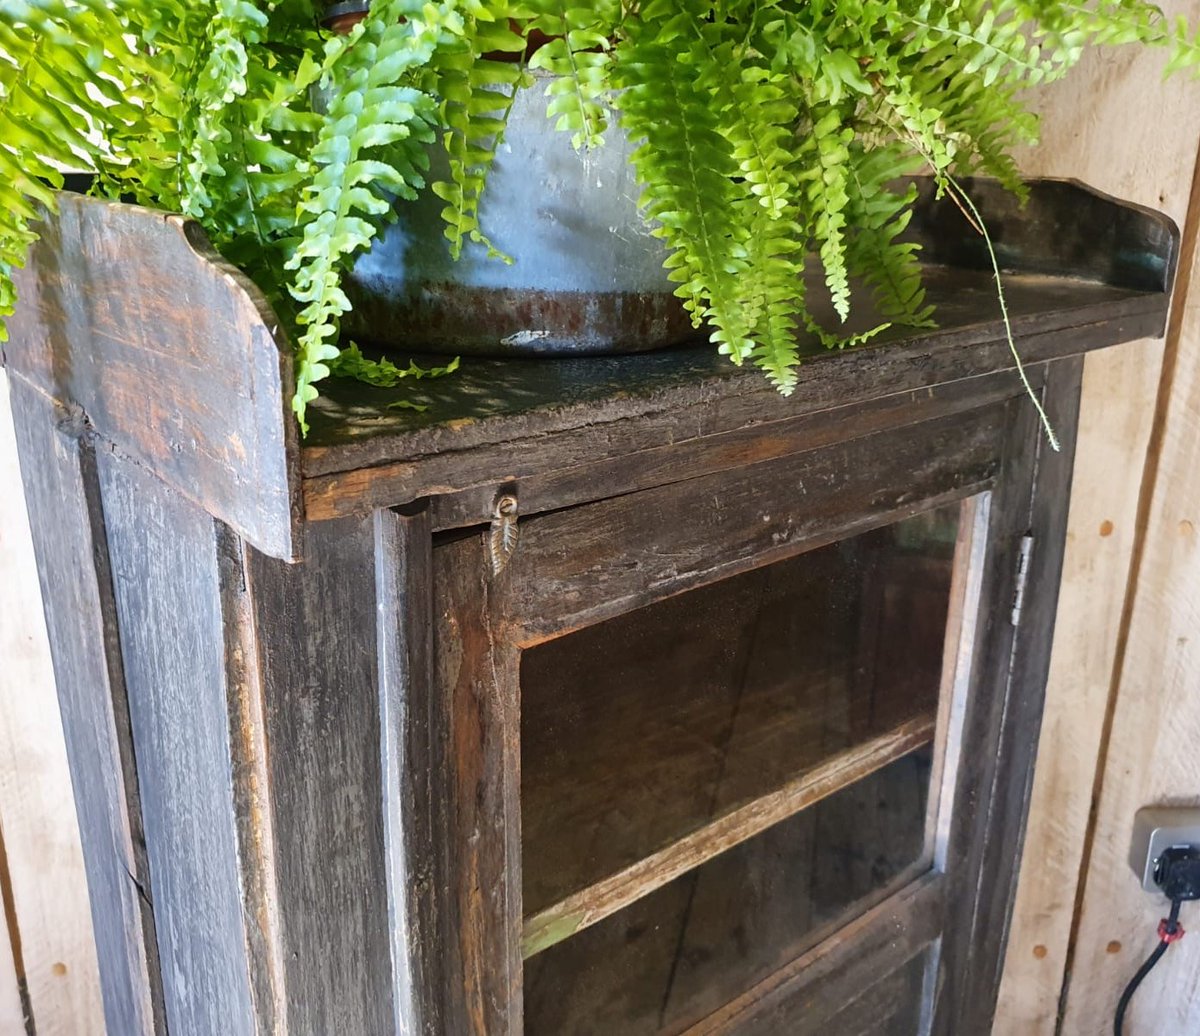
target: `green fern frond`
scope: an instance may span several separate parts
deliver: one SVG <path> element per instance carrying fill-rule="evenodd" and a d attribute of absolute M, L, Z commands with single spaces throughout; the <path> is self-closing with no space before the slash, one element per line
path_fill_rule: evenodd
<path fill-rule="evenodd" d="M 510 11 L 504 3 L 496 3 L 490 11 L 482 5 L 464 17 L 464 32 L 455 46 L 442 51 L 437 91 L 442 100 L 441 116 L 445 131 L 443 139 L 449 166 L 449 178 L 432 184 L 432 191 L 447 203 L 442 213 L 452 258 L 459 259 L 467 239 L 485 246 L 492 257 L 512 261 L 494 248 L 479 225 L 479 209 L 489 171 L 501 144 L 517 90 L 530 82 L 524 67 L 525 39 L 509 27 Z"/>
<path fill-rule="evenodd" d="M 328 112 L 311 157 L 318 170 L 300 201 L 302 238 L 285 267 L 295 273 L 289 292 L 302 306 L 297 316 L 297 390 L 292 406 L 304 429 L 306 405 L 318 394 L 313 384 L 329 375 L 328 363 L 339 355 L 336 340 L 341 316 L 352 307 L 341 286 L 341 276 L 352 258 L 369 245 L 382 221 L 392 215 L 391 195 L 411 199 L 424 184 L 422 170 L 429 164 L 426 146 L 436 138 L 437 102 L 432 95 L 403 84 L 405 77 L 426 66 L 446 33 L 462 31 L 451 4 L 434 5 L 416 0 L 393 0 L 375 5 L 366 19 L 348 36 L 332 39 L 327 45 L 321 83 L 329 93 Z M 386 147 L 389 162 L 377 159 Z"/>
<path fill-rule="evenodd" d="M 560 130 L 571 132 L 575 148 L 599 147 L 608 121 L 604 99 L 608 90 L 611 55 L 610 35 L 619 15 L 617 0 L 597 0 L 589 6 L 569 6 L 566 0 L 527 0 L 532 16 L 525 23 L 526 33 L 539 32 L 550 38 L 532 57 L 530 66 L 554 74 L 548 89 L 549 102 L 548 113 Z"/>
<path fill-rule="evenodd" d="M 909 222 L 916 195 L 915 187 L 897 188 L 898 179 L 916 170 L 914 157 L 898 143 L 868 151 L 859 145 L 854 149 L 848 220 L 852 228 L 847 249 L 849 266 L 873 286 L 877 309 L 892 321 L 910 326 L 932 326 L 933 307 L 927 304 L 917 245 L 900 239 Z"/>
<path fill-rule="evenodd" d="M 672 252 L 665 265 L 697 327 L 707 320 L 712 328 L 712 338 L 728 356 L 745 356 L 751 348 L 750 328 L 741 299 L 740 280 L 748 273 L 748 229 L 736 216 L 737 191 L 732 179 L 739 167 L 728 140 L 721 134 L 719 121 L 693 71 L 677 60 L 677 53 L 656 40 L 657 16 L 673 16 L 673 4 L 651 2 L 617 48 L 616 73 L 623 90 L 619 98 L 621 125 L 632 139 L 645 141 L 631 156 L 643 187 L 642 210 Z"/>

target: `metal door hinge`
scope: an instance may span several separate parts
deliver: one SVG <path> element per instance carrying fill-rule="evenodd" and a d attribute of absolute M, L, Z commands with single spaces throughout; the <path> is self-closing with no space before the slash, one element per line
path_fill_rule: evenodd
<path fill-rule="evenodd" d="M 519 508 L 517 495 L 510 491 L 499 494 L 494 503 L 490 527 L 489 548 L 491 567 L 493 575 L 499 575 L 507 566 L 517 546 L 519 531 Z"/>
<path fill-rule="evenodd" d="M 1013 604 L 1011 614 L 1011 626 L 1019 627 L 1022 615 L 1034 542 L 1034 536 L 1026 535 L 1021 538 L 1019 547 Z"/>

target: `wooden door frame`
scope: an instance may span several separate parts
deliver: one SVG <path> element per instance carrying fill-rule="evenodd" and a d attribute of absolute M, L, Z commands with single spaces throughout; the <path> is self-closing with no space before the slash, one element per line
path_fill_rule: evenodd
<path fill-rule="evenodd" d="M 435 697 L 443 702 L 448 766 L 451 905 L 446 914 L 448 1018 L 465 1034 L 518 1034 L 522 1027 L 519 661 L 523 648 L 677 593 L 865 530 L 830 494 L 834 517 L 780 548 L 760 547 L 702 571 L 679 574 L 645 587 L 646 572 L 623 582 L 620 573 L 596 583 L 576 559 L 588 549 L 577 539 L 588 527 L 632 529 L 635 543 L 648 494 L 703 492 L 705 477 L 523 520 L 517 558 L 502 576 L 492 575 L 484 530 L 446 534 L 433 550 Z M 913 954 L 934 943 L 937 1009 L 929 1021 L 935 1032 L 984 1031 L 994 1009 L 1028 796 L 1061 561 L 1072 451 L 1053 453 L 1045 446 L 1032 404 L 1018 396 L 999 406 L 993 470 L 946 490 L 915 495 L 898 508 L 877 507 L 868 525 L 881 525 L 950 498 L 992 490 L 984 566 L 979 578 L 982 608 L 975 621 L 970 684 L 1003 688 L 1001 695 L 972 694 L 962 721 L 971 749 L 954 779 L 953 814 L 938 869 L 846 927 L 885 947 L 884 932 L 925 930 L 931 917 L 945 917 L 944 938 L 911 944 Z M 856 976 L 879 972 L 878 955 L 869 971 L 842 937 L 829 940 L 829 961 L 818 947 L 799 958 L 752 1013 L 836 973 L 851 990 Z M 1046 408 L 1069 444 L 1074 436 L 1081 360 L 1066 360 L 1036 371 Z M 1021 543 L 1029 535 L 1035 545 L 1027 578 L 1038 590 L 1023 608 L 1019 630 L 1010 625 Z M 824 457 L 865 451 L 866 437 L 771 461 L 771 466 L 819 465 Z M 886 433 L 893 448 L 906 434 L 919 440 L 938 420 L 908 424 Z M 695 1032 L 727 1031 L 751 1015 L 737 1009 L 721 1022 L 715 1014 Z M 988 407 L 941 419 L 970 427 Z M 728 472 L 709 476 L 714 485 L 739 476 Z"/>

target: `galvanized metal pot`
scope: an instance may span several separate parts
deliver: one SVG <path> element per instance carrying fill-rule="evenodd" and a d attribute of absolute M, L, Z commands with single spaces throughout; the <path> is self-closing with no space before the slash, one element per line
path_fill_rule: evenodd
<path fill-rule="evenodd" d="M 511 265 L 487 255 L 485 247 L 469 243 L 458 261 L 451 260 L 440 213 L 445 203 L 427 190 L 417 202 L 400 202 L 400 218 L 358 263 L 346 288 L 356 306 L 349 330 L 364 339 L 414 350 L 482 355 L 575 355 L 642 351 L 678 343 L 695 332 L 662 267 L 667 251 L 644 225 L 636 207 L 639 191 L 629 159 L 635 145 L 614 125 L 607 133 L 605 147 L 577 154 L 567 133 L 556 131 L 546 115 L 546 75 L 517 93 L 504 142 L 497 155 L 481 208 L 480 224 L 496 246 L 515 260 Z M 445 154 L 432 155 L 434 178 L 446 174 Z"/>

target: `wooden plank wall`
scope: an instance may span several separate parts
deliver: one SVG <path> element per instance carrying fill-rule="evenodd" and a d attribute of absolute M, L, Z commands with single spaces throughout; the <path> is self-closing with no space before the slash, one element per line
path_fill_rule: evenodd
<path fill-rule="evenodd" d="M 29 527 L 19 477 L 6 373 L 0 369 L 0 824 L 20 942 L 20 958 L 38 1036 L 77 1036 L 104 1031 L 98 973 L 75 811 Z M 0 929 L 0 1036 L 18 1036 L 25 1026 L 13 1027 L 10 1000 L 16 989 L 14 954 L 4 927 Z"/>
<path fill-rule="evenodd" d="M 1126 769 L 1142 746 L 1149 749 L 1162 716 L 1154 709 L 1170 685 L 1182 706 L 1181 688 L 1190 686 L 1192 717 L 1200 716 L 1200 665 L 1171 678 L 1165 655 L 1146 650 L 1127 654 L 1156 691 L 1151 697 L 1127 677 L 1122 682 L 1103 808 L 1090 861 L 1084 860 L 1100 756 L 1106 739 L 1115 663 L 1122 634 L 1130 569 L 1140 531 L 1139 504 L 1162 367 L 1163 345 L 1148 350 L 1143 342 L 1088 356 L 1063 585 L 1024 858 L 995 1031 L 996 1036 L 1091 1035 L 1109 1030 L 1113 1001 L 1147 945 L 1145 915 L 1156 914 L 1150 898 L 1142 895 L 1124 863 L 1133 811 L 1170 785 L 1181 796 L 1200 794 L 1200 763 L 1170 767 L 1153 781 Z M 1161 209 L 1185 226 L 1200 134 L 1200 85 L 1178 77 L 1163 84 L 1161 58 L 1126 50 L 1092 55 L 1073 79 L 1044 90 L 1038 101 L 1044 117 L 1043 144 L 1023 157 L 1026 172 L 1077 177 L 1113 194 Z M 1165 615 L 1188 599 L 1156 578 L 1168 570 L 1165 557 L 1139 584 Z M 1169 474 L 1180 492 L 1190 477 L 1193 507 L 1200 496 L 1200 463 L 1188 474 L 1181 457 Z M 1072 952 L 1073 920 L 1083 872 L 1087 872 L 1085 918 Z M 1180 402 L 1170 417 L 1173 438 L 1195 437 L 1196 409 L 1190 431 Z M 1200 18 L 1200 1 L 1180 0 L 1162 5 L 1171 13 Z M 1073 973 L 1065 1027 L 1057 1028 L 1068 963 Z M 1140 1009 L 1153 1010 L 1154 993 L 1147 993 Z M 1109 914 L 1104 904 L 1121 901 L 1124 910 Z M 1192 331 L 1192 353 L 1200 346 L 1199 328 Z M 1190 624 L 1197 626 L 1194 588 Z M 1170 545 L 1186 538 L 1175 528 Z M 1192 587 L 1200 585 L 1193 567 Z"/>
<path fill-rule="evenodd" d="M 1200 209 L 1200 163 L 1185 237 L 1179 291 L 1167 336 L 1158 409 L 1150 443 L 1147 476 L 1117 665 L 1116 691 L 1110 703 L 1090 856 L 1085 867 L 1080 910 L 1076 917 L 1062 1031 L 1069 1034 L 1107 1032 L 1119 992 L 1156 942 L 1155 927 L 1166 911 L 1164 899 L 1141 892 L 1126 862 L 1134 812 L 1145 805 L 1200 806 L 1200 299 L 1200 258 L 1196 254 Z M 1178 943 L 1140 989 L 1127 1019 L 1126 1033 L 1200 1033 L 1200 939 Z M 1194 930 L 1200 923 L 1200 905 L 1185 904 L 1182 920 Z"/>

